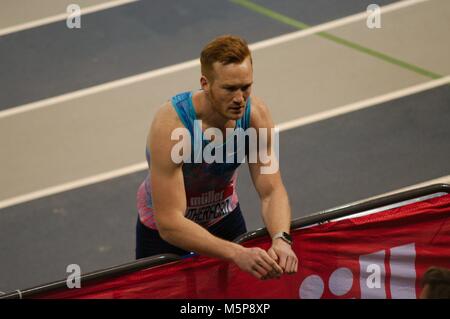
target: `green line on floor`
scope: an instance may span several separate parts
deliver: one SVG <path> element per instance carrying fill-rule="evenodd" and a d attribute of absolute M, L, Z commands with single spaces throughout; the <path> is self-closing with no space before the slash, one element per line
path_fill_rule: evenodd
<path fill-rule="evenodd" d="M 339 44 L 377 58 L 408 70 L 433 79 L 438 79 L 443 77 L 443 76 L 411 64 L 372 49 L 362 46 L 358 44 L 333 35 L 327 32 L 318 32 L 316 35 Z M 298 29 L 304 30 L 312 27 L 299 21 L 252 2 L 248 0 L 231 0 L 231 2 L 263 15 Z"/>

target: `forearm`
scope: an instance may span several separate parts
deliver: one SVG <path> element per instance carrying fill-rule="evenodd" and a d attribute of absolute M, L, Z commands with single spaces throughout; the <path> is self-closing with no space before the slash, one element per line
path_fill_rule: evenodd
<path fill-rule="evenodd" d="M 233 260 L 235 257 L 244 247 L 235 243 L 218 238 L 199 225 L 181 216 L 176 220 L 172 220 L 170 227 L 160 227 L 160 233 L 161 237 L 172 245 L 176 246 L 188 251 L 193 251 L 202 255 L 219 258 L 227 260 Z"/>
<path fill-rule="evenodd" d="M 291 213 L 289 201 L 286 190 L 282 187 L 272 191 L 270 195 L 262 199 L 262 214 L 264 222 L 266 226 L 271 237 L 278 232 L 289 232 L 290 228 L 291 220 Z"/>

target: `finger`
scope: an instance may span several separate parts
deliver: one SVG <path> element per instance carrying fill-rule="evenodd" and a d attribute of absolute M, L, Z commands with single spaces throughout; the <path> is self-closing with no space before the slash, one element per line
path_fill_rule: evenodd
<path fill-rule="evenodd" d="M 254 267 L 258 269 L 263 270 L 265 273 L 266 274 L 272 271 L 272 267 L 267 263 L 265 262 L 264 258 L 262 258 L 261 256 L 254 260 L 254 265 L 256 266 L 252 266 L 252 268 Z"/>
<path fill-rule="evenodd" d="M 265 279 L 271 279 L 280 278 L 281 275 L 277 273 L 274 271 L 270 272 L 265 276 Z"/>
<path fill-rule="evenodd" d="M 278 256 L 274 250 L 275 249 L 270 248 L 268 251 L 269 256 L 276 261 L 278 261 Z"/>
<path fill-rule="evenodd" d="M 268 278 L 272 279 L 273 278 L 278 278 L 282 275 L 281 274 L 277 272 L 277 271 L 272 268 L 270 272 L 269 270 L 267 277 L 268 275 Z"/>
<path fill-rule="evenodd" d="M 298 259 L 297 258 L 293 256 L 292 258 L 293 260 L 291 271 L 291 274 L 293 274 L 297 272 Z"/>
<path fill-rule="evenodd" d="M 286 255 L 282 255 L 284 256 L 281 256 L 279 261 L 279 265 L 283 270 L 285 273 L 286 271 L 287 256 Z"/>
<path fill-rule="evenodd" d="M 287 256 L 289 257 L 286 257 L 286 271 L 289 275 L 290 274 L 294 273 L 294 268 L 295 258 L 291 256 Z"/>
<path fill-rule="evenodd" d="M 260 260 L 262 261 L 258 262 L 258 265 L 263 268 L 266 272 L 265 278 L 268 279 L 269 279 L 281 276 L 280 275 L 280 274 L 271 267 L 269 263 L 264 262 L 264 260 Z"/>
<path fill-rule="evenodd" d="M 292 259 L 292 257 L 288 255 L 287 257 L 286 255 L 286 261 L 285 272 L 289 274 L 291 273 Z"/>
<path fill-rule="evenodd" d="M 276 261 L 269 255 L 269 253 L 263 250 L 261 250 L 260 258 L 259 262 L 263 264 L 268 271 L 272 271 L 273 269 L 276 273 L 280 273 L 280 274 L 284 271 L 278 265 Z M 276 254 L 274 251 L 273 253 L 276 255 Z M 274 250 L 272 249 L 271 249 L 272 251 Z M 278 255 L 277 258 L 278 260 Z"/>
<path fill-rule="evenodd" d="M 266 255 L 262 255 L 263 259 L 268 266 L 278 274 L 282 274 L 284 270 L 283 269 L 280 265 L 267 254 Z"/>
<path fill-rule="evenodd" d="M 289 262 L 287 266 L 288 272 L 288 274 L 293 274 L 294 272 L 295 262 L 295 258 L 291 257 L 289 258 Z"/>
<path fill-rule="evenodd" d="M 286 260 L 285 267 L 285 273 L 290 274 L 290 269 L 292 262 L 292 258 L 288 255 L 285 260 Z"/>
<path fill-rule="evenodd" d="M 271 250 L 270 254 L 267 252 L 263 251 L 264 253 L 261 257 L 269 264 L 271 268 L 276 270 L 278 272 L 283 271 L 279 265 L 279 262 L 280 258 L 273 248 L 269 249 Z"/>
<path fill-rule="evenodd" d="M 295 261 L 293 271 L 295 273 L 297 273 L 298 263 L 298 258 L 296 258 Z"/>
<path fill-rule="evenodd" d="M 255 264 L 252 268 L 252 270 L 259 274 L 260 279 L 264 279 L 268 274 L 270 272 L 264 269 L 266 268 L 264 268 L 258 264 Z"/>

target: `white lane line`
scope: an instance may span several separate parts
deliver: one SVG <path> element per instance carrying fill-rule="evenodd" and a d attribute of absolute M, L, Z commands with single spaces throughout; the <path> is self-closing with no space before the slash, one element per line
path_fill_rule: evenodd
<path fill-rule="evenodd" d="M 276 126 L 282 131 L 292 129 L 301 126 L 320 121 L 343 114 L 369 107 L 399 98 L 417 93 L 450 83 L 450 75 L 445 77 L 427 82 L 389 93 L 379 96 L 360 101 L 339 107 L 334 108 L 330 110 L 285 122 Z"/>
<path fill-rule="evenodd" d="M 102 92 L 138 82 L 165 75 L 196 67 L 200 65 L 199 59 L 196 59 L 139 74 L 87 88 L 75 91 L 65 94 L 14 107 L 6 110 L 0 111 L 0 119 L 33 110 L 50 106 L 70 100 Z M 361 20 L 367 19 L 367 11 L 357 14 L 329 22 L 304 30 L 297 31 L 258 42 L 250 45 L 250 49 L 253 51 L 259 50 L 291 41 L 348 24 Z M 387 13 L 431 0 L 405 0 L 400 2 L 387 5 L 381 8 L 381 13 Z"/>
<path fill-rule="evenodd" d="M 31 21 L 26 23 L 20 24 L 5 28 L 0 30 L 0 36 L 2 36 L 13 33 L 33 28 L 67 19 L 69 15 L 67 12 L 33 21 Z M 116 0 L 114 1 L 109 1 L 106 3 L 91 6 L 87 7 L 81 8 L 81 15 L 85 15 L 99 11 L 104 10 L 123 5 L 138 1 L 140 0 Z M 76 1 L 73 2 L 76 3 Z"/>
<path fill-rule="evenodd" d="M 0 202 L 0 209 L 11 206 L 23 203 L 51 195 L 82 187 L 109 180 L 118 177 L 138 172 L 148 168 L 147 162 L 142 162 L 137 164 L 129 166 L 123 168 L 100 174 L 77 180 L 67 183 L 47 188 L 34 192 L 22 195 L 5 200 Z"/>
<path fill-rule="evenodd" d="M 356 22 L 367 19 L 370 14 L 366 11 L 360 13 L 352 15 L 325 23 L 306 29 L 290 33 L 259 42 L 250 47 L 255 50 L 268 47 L 287 42 L 300 38 L 315 34 L 321 32 L 340 27 L 351 23 Z M 380 7 L 382 15 L 391 12 L 421 3 L 427 2 L 432 0 L 405 0 Z"/>
<path fill-rule="evenodd" d="M 117 88 L 164 75 L 173 73 L 200 65 L 199 59 L 190 61 L 162 68 L 148 72 L 117 80 L 103 84 L 61 95 L 16 107 L 2 111 L 0 111 L 0 119 L 14 115 L 42 108 L 65 102 L 71 100 Z"/>
<path fill-rule="evenodd" d="M 327 211 L 335 210 L 352 206 L 363 203 L 368 201 L 377 199 L 398 193 L 404 192 L 423 187 L 436 184 L 450 184 L 450 175 L 446 175 L 448 176 L 443 176 L 438 178 L 412 185 L 398 189 L 385 193 L 367 198 L 350 203 L 344 205 L 329 209 Z M 346 216 L 342 218 L 335 219 L 332 221 L 337 221 L 337 220 L 349 218 L 350 216 Z M 365 214 L 363 213 L 359 213 L 355 215 Z M 356 217 L 352 214 L 351 217 Z"/>
<path fill-rule="evenodd" d="M 283 131 L 322 120 L 334 116 L 359 109 L 372 106 L 395 99 L 406 96 L 443 85 L 450 82 L 450 76 L 447 77 L 437 80 L 430 81 L 424 84 L 417 85 L 377 97 L 365 100 L 345 106 L 340 107 L 336 110 L 333 110 L 304 118 L 300 118 L 296 120 L 282 123 L 276 126 Z M 0 209 L 19 204 L 51 195 L 105 181 L 144 170 L 148 168 L 146 161 L 115 170 L 84 178 L 52 187 L 47 188 L 34 192 L 10 198 L 0 202 Z"/>
<path fill-rule="evenodd" d="M 420 183 L 402 188 L 389 192 L 373 197 L 369 198 L 364 201 L 369 200 L 370 200 L 390 195 L 401 192 L 408 191 L 414 189 L 423 187 L 434 184 L 450 184 L 450 175 L 446 175 L 448 176 L 443 176 L 435 179 Z"/>

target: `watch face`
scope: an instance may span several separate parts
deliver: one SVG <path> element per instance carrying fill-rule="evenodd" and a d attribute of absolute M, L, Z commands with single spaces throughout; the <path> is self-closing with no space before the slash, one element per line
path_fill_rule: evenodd
<path fill-rule="evenodd" d="M 292 239 L 291 235 L 285 232 L 283 232 L 283 236 L 290 241 L 292 241 Z"/>

